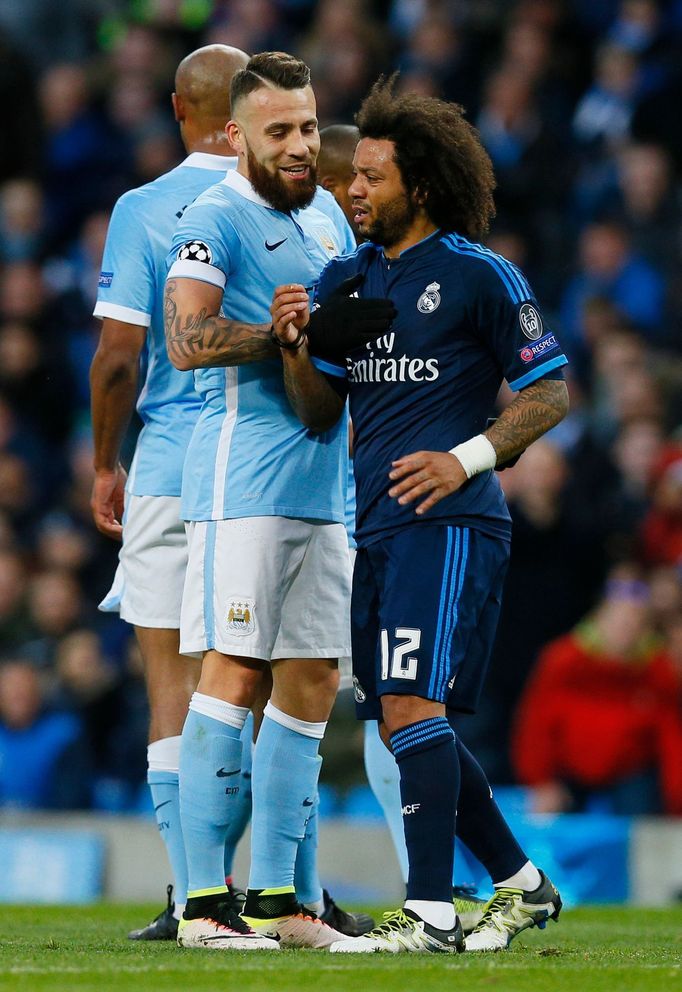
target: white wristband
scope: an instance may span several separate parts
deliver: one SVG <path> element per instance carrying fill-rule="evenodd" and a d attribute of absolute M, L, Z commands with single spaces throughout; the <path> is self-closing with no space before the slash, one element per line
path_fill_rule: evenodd
<path fill-rule="evenodd" d="M 468 479 L 484 471 L 495 468 L 497 457 L 494 447 L 485 435 L 480 434 L 456 446 L 448 451 L 460 461 Z"/>

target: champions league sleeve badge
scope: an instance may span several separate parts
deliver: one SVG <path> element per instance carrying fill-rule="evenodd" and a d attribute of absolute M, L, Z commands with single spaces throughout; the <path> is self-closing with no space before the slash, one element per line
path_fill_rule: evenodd
<path fill-rule="evenodd" d="M 441 297 L 439 293 L 440 283 L 434 282 L 428 285 L 417 301 L 417 308 L 421 313 L 428 314 L 434 312 L 439 306 L 441 301 Z"/>
<path fill-rule="evenodd" d="M 177 259 L 181 261 L 195 261 L 212 264 L 212 254 L 210 248 L 204 243 L 200 241 L 190 241 L 181 246 L 177 253 Z"/>
<path fill-rule="evenodd" d="M 543 321 L 538 311 L 530 303 L 525 303 L 520 307 L 519 314 L 519 322 L 524 336 L 530 340 L 535 341 L 539 339 L 543 333 Z"/>

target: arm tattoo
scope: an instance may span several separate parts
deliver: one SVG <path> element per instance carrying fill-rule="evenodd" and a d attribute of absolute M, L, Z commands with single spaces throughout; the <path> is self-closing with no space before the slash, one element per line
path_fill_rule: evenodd
<path fill-rule="evenodd" d="M 559 380 L 540 379 L 521 391 L 490 428 L 484 432 L 497 454 L 497 462 L 501 464 L 517 455 L 562 420 L 568 411 L 568 393 L 565 381 Z"/>
<path fill-rule="evenodd" d="M 322 375 L 305 356 L 296 353 L 293 357 L 286 353 L 283 357 L 283 368 L 285 389 L 292 409 L 303 425 L 313 432 L 322 432 L 330 429 L 338 420 L 343 410 L 344 401 Z"/>
<path fill-rule="evenodd" d="M 177 280 L 167 280 L 164 298 L 164 324 L 168 354 L 172 361 L 177 362 L 178 367 L 193 368 L 240 365 L 278 356 L 278 350 L 270 338 L 269 325 L 250 324 L 217 316 L 209 316 L 205 307 L 195 314 L 190 312 L 179 316 L 176 300 Z"/>

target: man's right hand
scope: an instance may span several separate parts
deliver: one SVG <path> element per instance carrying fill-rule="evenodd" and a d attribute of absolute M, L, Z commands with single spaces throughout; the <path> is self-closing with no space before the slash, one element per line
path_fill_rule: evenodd
<path fill-rule="evenodd" d="M 312 312 L 306 331 L 309 351 L 314 355 L 345 365 L 346 355 L 369 344 L 387 332 L 393 319 L 398 315 L 391 300 L 380 298 L 357 298 L 350 295 L 363 283 L 364 275 L 358 274 L 341 283 L 324 304 Z"/>
<path fill-rule="evenodd" d="M 114 471 L 103 469 L 96 471 L 91 497 L 91 507 L 95 524 L 99 531 L 109 537 L 118 541 L 122 541 L 122 522 L 124 506 L 124 492 L 127 475 L 120 463 Z"/>

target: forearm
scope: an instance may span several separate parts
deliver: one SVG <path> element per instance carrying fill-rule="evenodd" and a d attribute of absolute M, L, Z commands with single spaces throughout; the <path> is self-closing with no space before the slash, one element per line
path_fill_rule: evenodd
<path fill-rule="evenodd" d="M 91 396 L 91 410 L 94 452 L 94 466 L 96 471 L 105 470 L 114 471 L 118 463 L 121 445 L 133 412 L 137 395 L 138 369 L 137 362 L 121 361 L 114 355 L 103 355 L 98 351 L 93 360 L 90 374 Z"/>
<path fill-rule="evenodd" d="M 334 426 L 341 416 L 345 403 L 310 360 L 306 345 L 299 349 L 295 351 L 282 350 L 284 382 L 288 399 L 295 413 L 304 426 L 315 432 L 323 432 Z"/>
<path fill-rule="evenodd" d="M 185 371 L 197 368 L 240 365 L 276 357 L 279 351 L 270 338 L 270 324 L 251 324 L 209 314 L 205 306 L 196 312 L 180 311 L 176 300 L 177 280 L 168 280 L 164 299 L 164 321 L 167 349 L 170 361 L 177 369 Z"/>
<path fill-rule="evenodd" d="M 565 381 L 542 379 L 525 388 L 510 404 L 499 417 L 484 433 L 495 450 L 498 465 L 504 463 L 522 452 L 530 445 L 564 418 L 569 408 L 568 392 Z"/>

